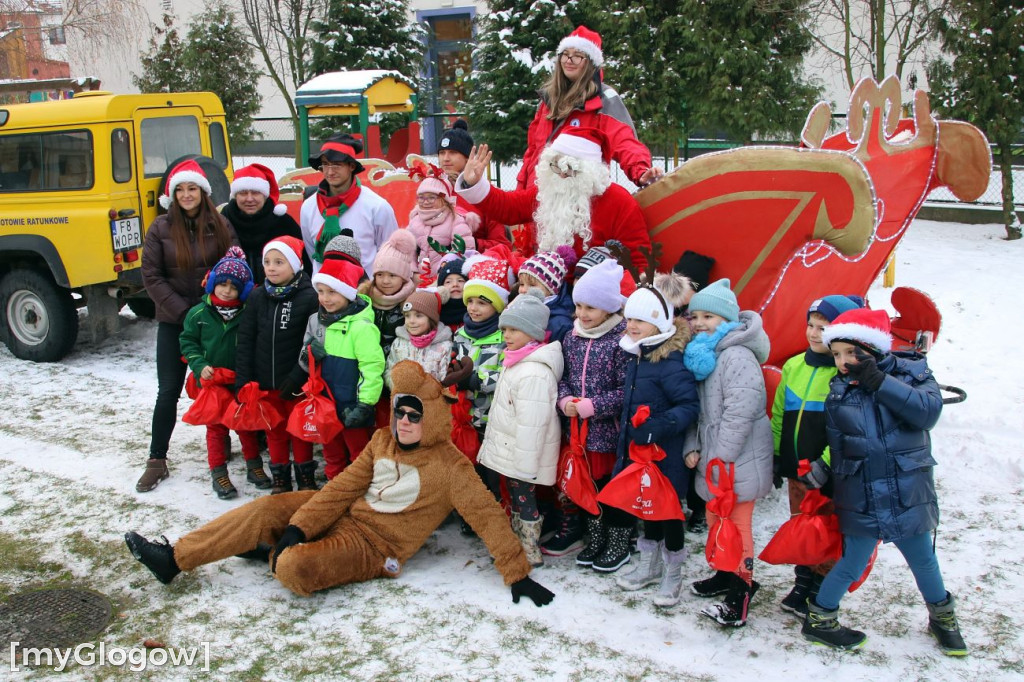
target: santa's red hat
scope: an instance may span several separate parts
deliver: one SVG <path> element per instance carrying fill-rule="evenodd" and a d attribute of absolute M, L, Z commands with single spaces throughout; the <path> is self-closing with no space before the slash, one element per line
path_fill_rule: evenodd
<path fill-rule="evenodd" d="M 566 126 L 552 142 L 550 148 L 564 155 L 606 164 L 610 163 L 610 149 L 607 136 L 601 130 L 591 127 L 580 127 Z"/>
<path fill-rule="evenodd" d="M 600 34 L 581 25 L 559 43 L 557 50 L 558 55 L 568 48 L 576 49 L 586 54 L 595 67 L 601 67 L 603 63 L 602 40 Z"/>
<path fill-rule="evenodd" d="M 841 313 L 834 321 L 823 330 L 822 339 L 825 344 L 830 346 L 833 341 L 840 341 L 849 342 L 875 352 L 884 353 L 888 352 L 892 347 L 891 326 L 888 314 L 882 310 L 872 310 L 864 308 L 858 308 Z"/>
<path fill-rule="evenodd" d="M 174 193 L 177 186 L 183 183 L 192 183 L 200 187 L 208 196 L 212 194 L 211 186 L 205 174 L 197 162 L 191 159 L 183 161 L 173 168 L 168 178 L 164 193 L 159 199 L 160 204 L 165 210 L 169 209 L 174 200 Z"/>
<path fill-rule="evenodd" d="M 265 259 L 267 253 L 272 250 L 277 250 L 284 256 L 289 263 L 294 273 L 299 273 L 302 269 L 302 255 L 304 248 L 303 240 L 290 236 L 280 236 L 266 243 L 263 249 L 263 255 Z"/>
<path fill-rule="evenodd" d="M 237 193 L 246 190 L 259 192 L 274 204 L 274 215 L 284 215 L 287 211 L 287 207 L 279 203 L 279 188 L 273 171 L 264 165 L 254 163 L 237 170 L 231 185 L 230 198 L 234 198 Z"/>
<path fill-rule="evenodd" d="M 345 260 L 335 259 L 337 260 L 325 260 L 320 270 L 312 278 L 313 285 L 324 284 L 350 301 L 354 300 L 357 296 L 357 288 L 363 273 L 362 268 Z"/>

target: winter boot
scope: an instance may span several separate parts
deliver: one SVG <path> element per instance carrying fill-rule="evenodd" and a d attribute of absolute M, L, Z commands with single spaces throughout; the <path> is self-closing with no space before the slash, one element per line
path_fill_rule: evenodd
<path fill-rule="evenodd" d="M 311 490 L 315 491 L 319 489 L 315 479 L 315 474 L 317 467 L 317 461 L 312 460 L 302 463 L 294 463 L 295 476 L 296 486 L 298 491 Z"/>
<path fill-rule="evenodd" d="M 658 591 L 653 598 L 653 603 L 660 607 L 671 607 L 679 604 L 682 588 L 682 565 L 688 554 L 685 547 L 675 551 L 669 551 L 663 544 L 662 548 L 665 570 Z"/>
<path fill-rule="evenodd" d="M 583 547 L 583 530 L 579 513 L 563 512 L 561 519 L 561 525 L 553 537 L 543 544 L 541 550 L 544 554 L 557 557 L 566 555 Z"/>
<path fill-rule="evenodd" d="M 699 597 L 710 598 L 725 594 L 728 592 L 731 585 L 731 578 L 734 574 L 730 572 L 722 571 L 718 571 L 711 577 L 691 584 L 691 592 Z"/>
<path fill-rule="evenodd" d="M 160 481 L 168 478 L 169 474 L 165 458 L 151 458 L 147 460 L 146 469 L 136 484 L 136 491 L 141 493 L 151 491 L 156 488 Z"/>
<path fill-rule="evenodd" d="M 630 561 L 629 540 L 630 528 L 612 526 L 607 529 L 607 539 L 604 550 L 599 557 L 593 560 L 592 568 L 598 572 L 607 573 L 614 572 Z"/>
<path fill-rule="evenodd" d="M 693 534 L 703 535 L 707 533 L 708 529 L 706 518 L 706 513 L 703 509 L 698 511 L 692 511 L 686 522 L 686 531 Z"/>
<path fill-rule="evenodd" d="M 212 486 L 213 490 L 221 500 L 225 500 L 237 497 L 238 493 L 236 488 L 232 483 L 228 474 L 226 465 L 222 465 L 211 469 Z"/>
<path fill-rule="evenodd" d="M 802 616 L 806 616 L 807 610 L 807 600 L 810 595 L 814 574 L 809 566 L 796 565 L 794 570 L 795 574 L 795 582 L 793 587 L 787 596 L 782 599 L 781 606 L 782 610 Z"/>
<path fill-rule="evenodd" d="M 848 650 L 859 648 L 866 640 L 865 633 L 840 625 L 837 618 L 838 609 L 828 611 L 819 606 L 814 598 L 807 601 L 808 613 L 801 630 L 804 637 L 811 642 Z"/>
<path fill-rule="evenodd" d="M 515 516 L 518 521 L 518 528 L 517 533 L 526 555 L 527 559 L 533 568 L 543 566 L 543 558 L 539 544 L 543 520 L 542 516 L 534 521 L 524 521 L 517 513 Z"/>
<path fill-rule="evenodd" d="M 935 636 L 942 651 L 949 656 L 965 656 L 969 653 L 960 632 L 955 612 L 955 601 L 953 596 L 947 592 L 945 600 L 935 604 L 927 604 L 929 615 L 929 630 Z"/>
<path fill-rule="evenodd" d="M 272 486 L 272 482 L 264 470 L 262 456 L 258 455 L 246 461 L 246 470 L 247 468 L 246 480 L 254 485 L 257 489 L 267 489 Z"/>
<path fill-rule="evenodd" d="M 272 485 L 271 494 L 278 494 L 292 491 L 291 465 L 287 463 L 283 464 L 275 464 L 271 463 L 270 468 L 272 480 Z"/>
<path fill-rule="evenodd" d="M 161 583 L 169 584 L 175 576 L 181 572 L 174 559 L 173 548 L 164 536 L 163 543 L 155 543 L 134 532 L 127 532 L 124 537 L 127 545 L 133 556 L 150 570 Z"/>
<path fill-rule="evenodd" d="M 637 544 L 640 556 L 636 566 L 633 570 L 619 576 L 616 580 L 617 586 L 626 591 L 635 591 L 660 581 L 665 570 L 663 558 L 663 541 L 657 541 L 645 538 L 639 538 Z"/>
<path fill-rule="evenodd" d="M 745 579 L 735 574 L 731 574 L 731 583 L 723 601 L 704 608 L 701 613 L 713 619 L 721 625 L 727 626 L 738 627 L 745 625 L 749 604 L 752 597 L 757 588 L 757 584 L 748 584 Z"/>
<path fill-rule="evenodd" d="M 576 562 L 577 566 L 591 567 L 596 559 L 604 552 L 605 545 L 607 541 L 607 527 L 602 521 L 600 516 L 588 515 L 585 521 L 586 529 L 586 533 L 589 537 L 587 545 L 576 557 Z"/>

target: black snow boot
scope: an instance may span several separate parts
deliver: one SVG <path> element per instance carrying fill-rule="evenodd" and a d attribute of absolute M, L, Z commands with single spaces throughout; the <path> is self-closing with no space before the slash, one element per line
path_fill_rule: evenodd
<path fill-rule="evenodd" d="M 212 489 L 217 495 L 219 499 L 226 500 L 237 497 L 238 493 L 228 474 L 226 464 L 212 469 L 211 468 Z"/>
<path fill-rule="evenodd" d="M 865 633 L 845 627 L 838 622 L 838 609 L 828 611 L 819 606 L 815 599 L 808 599 L 808 613 L 803 624 L 801 632 L 806 639 L 812 642 L 846 650 L 856 649 L 863 645 L 866 640 Z"/>
<path fill-rule="evenodd" d="M 629 538 L 631 529 L 627 527 L 618 527 L 612 526 L 607 529 L 607 539 L 604 550 L 593 562 L 592 567 L 595 571 L 606 573 L 614 572 L 630 561 L 630 547 Z"/>
<path fill-rule="evenodd" d="M 551 538 L 541 546 L 541 552 L 546 555 L 557 557 L 566 555 L 583 547 L 583 530 L 579 512 L 562 511 L 561 526 Z"/>
<path fill-rule="evenodd" d="M 315 480 L 315 474 L 317 467 L 317 462 L 314 460 L 302 463 L 294 463 L 296 487 L 298 491 L 309 490 L 319 490 Z"/>
<path fill-rule="evenodd" d="M 713 619 L 721 625 L 725 626 L 740 627 L 745 625 L 749 604 L 752 597 L 758 586 L 756 583 L 749 584 L 739 575 L 730 573 L 730 584 L 724 600 L 704 608 L 701 613 Z"/>
<path fill-rule="evenodd" d="M 816 586 L 820 586 L 821 576 L 816 576 L 809 566 L 796 565 L 794 570 L 795 578 L 794 586 L 789 593 L 781 602 L 782 610 L 805 617 L 807 613 L 807 599 L 816 595 L 817 591 Z"/>
<path fill-rule="evenodd" d="M 691 584 L 691 592 L 700 597 L 709 598 L 726 594 L 729 590 L 732 583 L 732 579 L 733 573 L 725 571 L 718 571 L 711 577 Z"/>
<path fill-rule="evenodd" d="M 945 600 L 935 604 L 927 604 L 929 615 L 929 630 L 935 636 L 942 651 L 947 655 L 960 657 L 968 655 L 968 649 L 961 635 L 955 613 L 955 601 L 953 596 L 947 592 Z"/>
<path fill-rule="evenodd" d="M 291 464 L 271 464 L 270 466 L 272 481 L 272 485 L 271 494 L 278 494 L 292 491 Z"/>
<path fill-rule="evenodd" d="M 687 519 L 685 528 L 687 532 L 694 534 L 706 534 L 708 530 L 708 526 L 706 520 L 706 512 L 703 510 L 691 511 L 690 515 Z"/>
<path fill-rule="evenodd" d="M 603 522 L 600 516 L 592 515 L 587 515 L 585 520 L 586 534 L 588 537 L 587 546 L 576 556 L 576 562 L 577 566 L 591 567 L 596 559 L 603 554 L 607 540 L 607 534 L 608 528 Z"/>
<path fill-rule="evenodd" d="M 181 571 L 174 559 L 173 548 L 164 536 L 163 543 L 155 543 L 134 532 L 127 532 L 124 537 L 125 541 L 133 556 L 150 570 L 161 583 L 169 584 Z"/>
<path fill-rule="evenodd" d="M 271 488 L 273 484 L 271 480 L 267 475 L 263 467 L 263 460 L 260 454 L 246 461 L 246 469 L 247 471 L 246 480 L 254 485 L 257 489 L 267 489 Z"/>

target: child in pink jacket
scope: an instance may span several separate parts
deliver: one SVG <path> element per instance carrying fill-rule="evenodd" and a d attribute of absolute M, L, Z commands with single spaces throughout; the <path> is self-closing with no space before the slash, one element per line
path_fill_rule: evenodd
<path fill-rule="evenodd" d="M 442 173 L 438 176 L 426 177 L 419 185 L 417 191 L 417 206 L 410 213 L 408 229 L 416 238 L 420 258 L 429 258 L 432 275 L 436 275 L 441 265 L 441 260 L 457 235 L 465 242 L 462 251 L 475 248 L 475 241 L 470 227 L 463 216 L 455 210 L 456 196 L 450 181 Z M 437 250 L 432 243 L 442 248 L 442 252 Z"/>

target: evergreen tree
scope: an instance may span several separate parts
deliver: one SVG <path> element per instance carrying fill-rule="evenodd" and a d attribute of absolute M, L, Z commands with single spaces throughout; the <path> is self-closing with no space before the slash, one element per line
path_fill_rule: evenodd
<path fill-rule="evenodd" d="M 982 129 L 997 149 L 997 161 L 1002 179 L 1003 218 L 1009 240 L 1021 239 L 1022 230 L 1014 208 L 1011 145 L 1020 138 L 1024 124 L 1024 1 L 994 2 L 987 0 L 953 0 L 950 13 L 940 18 L 937 23 L 944 47 L 953 57 L 952 64 L 939 60 L 930 65 L 928 75 L 933 101 L 944 116 L 967 121 Z"/>
<path fill-rule="evenodd" d="M 188 91 L 187 76 L 183 65 L 184 47 L 174 24 L 175 18 L 172 14 L 164 13 L 161 18 L 162 27 L 152 25 L 153 34 L 150 38 L 148 52 L 141 57 L 142 72 L 131 76 L 133 83 L 142 93 L 149 93 L 179 91 Z"/>

